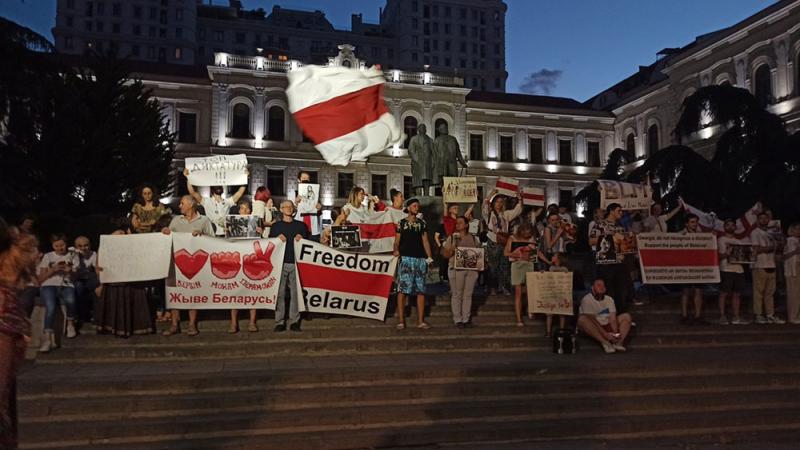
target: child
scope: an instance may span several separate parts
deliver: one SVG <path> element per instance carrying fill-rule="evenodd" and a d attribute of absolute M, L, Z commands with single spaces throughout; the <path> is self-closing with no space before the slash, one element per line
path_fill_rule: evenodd
<path fill-rule="evenodd" d="M 569 272 L 569 270 L 566 266 L 567 261 L 564 253 L 559 252 L 554 254 L 551 260 L 549 271 L 552 272 Z M 553 314 L 546 314 L 546 337 L 552 337 L 552 328 Z M 564 329 L 566 325 L 566 317 L 562 315 L 559 315 L 559 328 Z"/>

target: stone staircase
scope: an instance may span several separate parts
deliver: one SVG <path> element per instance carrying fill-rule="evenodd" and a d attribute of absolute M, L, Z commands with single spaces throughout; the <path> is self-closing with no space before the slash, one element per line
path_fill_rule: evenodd
<path fill-rule="evenodd" d="M 677 298 L 667 298 L 632 310 L 638 328 L 628 353 L 607 355 L 595 344 L 583 338 L 578 355 L 553 355 L 541 320 L 519 329 L 514 323 L 511 297 L 476 298 L 475 328 L 460 330 L 451 325 L 448 298 L 436 297 L 429 311 L 430 330 L 394 330 L 392 318 L 387 323 L 339 317 L 304 321 L 302 333 L 272 333 L 270 320 L 262 318 L 260 333 L 226 334 L 227 322 L 219 312 L 201 323 L 199 336 L 143 336 L 125 339 L 85 334 L 50 354 L 42 355 L 20 377 L 21 448 L 309 449 L 404 448 L 639 448 L 666 447 L 795 448 L 800 428 L 800 372 L 798 342 L 800 327 L 785 325 L 680 327 L 677 323 Z"/>

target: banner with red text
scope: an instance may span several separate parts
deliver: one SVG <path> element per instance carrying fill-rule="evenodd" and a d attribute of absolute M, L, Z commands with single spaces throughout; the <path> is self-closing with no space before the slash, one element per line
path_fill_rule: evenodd
<path fill-rule="evenodd" d="M 526 186 L 522 188 L 522 193 L 523 205 L 538 206 L 544 206 L 545 202 L 545 196 L 544 189 L 532 186 Z"/>
<path fill-rule="evenodd" d="M 297 283 L 307 310 L 313 312 L 348 315 L 379 320 L 384 320 L 389 296 L 398 260 L 395 256 L 346 253 L 308 240 L 294 241 L 295 250 Z"/>
<path fill-rule="evenodd" d="M 286 244 L 279 239 L 240 240 L 232 241 L 206 236 L 193 236 L 188 233 L 173 233 L 173 248 L 175 279 L 175 286 L 167 286 L 167 307 L 179 309 L 275 309 L 284 253 Z"/>
<path fill-rule="evenodd" d="M 507 196 L 516 197 L 519 190 L 519 180 L 515 178 L 504 177 L 500 176 L 496 183 L 496 189 L 498 194 L 506 195 Z"/>
<path fill-rule="evenodd" d="M 646 284 L 720 283 L 719 261 L 716 238 L 713 233 L 642 233 L 637 236 L 637 243 L 642 274 L 642 282 Z"/>

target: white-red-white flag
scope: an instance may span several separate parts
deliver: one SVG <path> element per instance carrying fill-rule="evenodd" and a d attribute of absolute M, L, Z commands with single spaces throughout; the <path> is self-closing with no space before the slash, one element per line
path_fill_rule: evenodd
<path fill-rule="evenodd" d="M 366 208 L 360 208 L 358 209 L 350 209 L 347 218 L 349 222 L 359 227 L 362 245 L 366 248 L 369 253 L 381 253 L 392 252 L 397 228 L 394 220 L 393 213 L 388 209 L 379 212 L 371 211 Z"/>
<path fill-rule="evenodd" d="M 329 164 L 344 166 L 351 161 L 364 161 L 370 156 L 402 143 L 404 136 L 401 128 L 386 106 L 383 96 L 384 74 L 376 68 L 362 69 L 308 65 L 292 70 L 288 73 L 289 85 L 286 91 L 290 110 L 296 122 Z"/>
<path fill-rule="evenodd" d="M 519 191 L 519 180 L 515 178 L 504 177 L 500 176 L 496 183 L 496 189 L 498 194 L 510 196 L 516 196 Z"/>
<path fill-rule="evenodd" d="M 522 193 L 523 205 L 540 206 L 544 206 L 545 200 L 544 189 L 536 187 L 530 186 L 526 186 L 522 188 Z"/>
<path fill-rule="evenodd" d="M 718 236 L 724 235 L 724 219 L 713 213 L 709 213 L 701 210 L 688 204 L 684 203 L 685 212 L 696 214 L 699 219 L 699 226 L 703 232 L 712 232 Z M 757 202 L 752 207 L 736 220 L 736 226 L 735 237 L 738 239 L 746 239 L 757 226 L 757 216 L 763 209 L 761 203 Z"/>

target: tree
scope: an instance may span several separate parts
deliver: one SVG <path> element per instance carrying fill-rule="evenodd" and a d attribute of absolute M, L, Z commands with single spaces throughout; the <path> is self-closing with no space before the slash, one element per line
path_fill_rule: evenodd
<path fill-rule="evenodd" d="M 635 156 L 631 153 L 621 148 L 617 148 L 609 154 L 607 162 L 599 179 L 606 180 L 622 180 L 625 168 L 625 166 L 635 160 Z M 576 203 L 585 205 L 585 210 L 591 216 L 592 212 L 600 206 L 600 200 L 599 185 L 597 181 L 594 181 L 576 194 L 575 199 Z"/>

